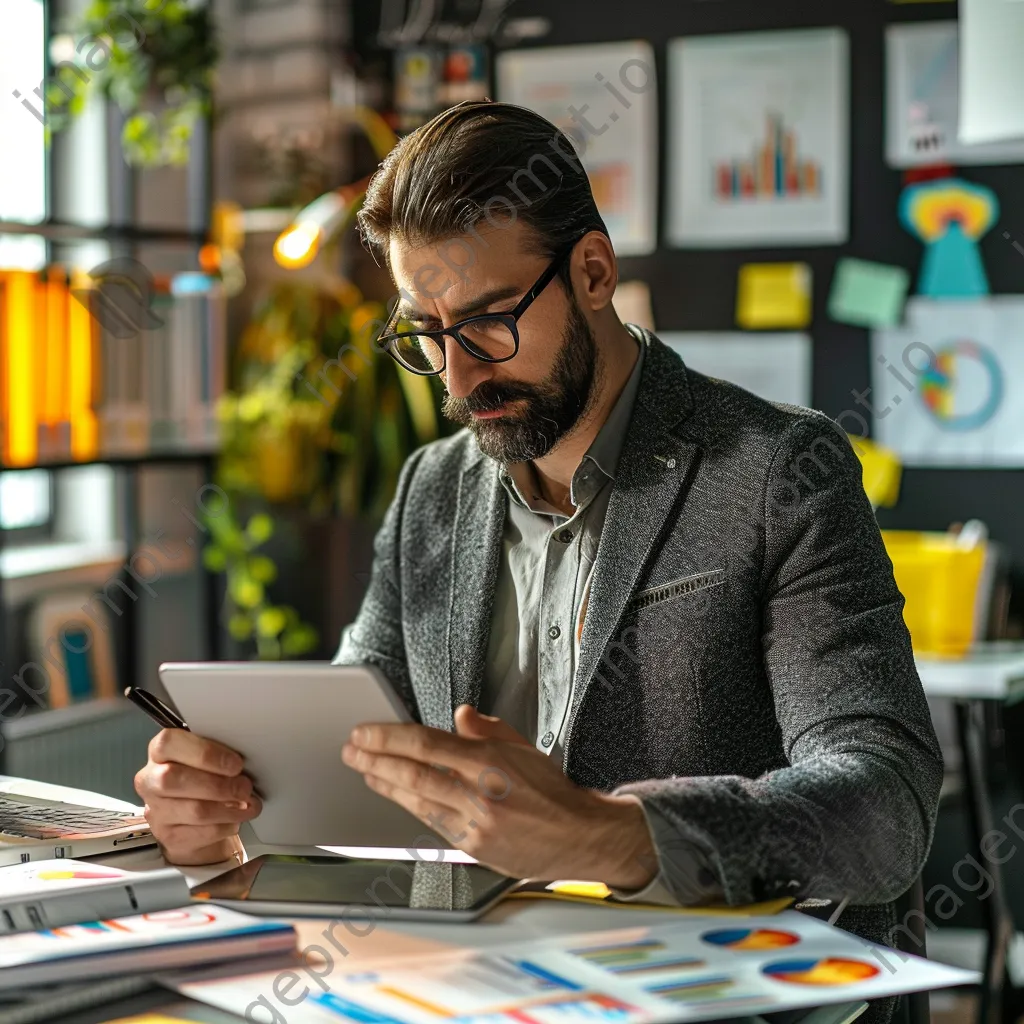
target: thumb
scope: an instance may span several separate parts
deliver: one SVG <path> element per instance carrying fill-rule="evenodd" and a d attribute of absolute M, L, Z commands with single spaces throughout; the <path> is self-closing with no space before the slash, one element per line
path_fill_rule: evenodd
<path fill-rule="evenodd" d="M 528 741 L 510 725 L 498 717 L 483 715 L 470 704 L 463 704 L 456 709 L 454 718 L 456 734 L 467 738 L 482 739 L 494 739 L 528 745 Z"/>

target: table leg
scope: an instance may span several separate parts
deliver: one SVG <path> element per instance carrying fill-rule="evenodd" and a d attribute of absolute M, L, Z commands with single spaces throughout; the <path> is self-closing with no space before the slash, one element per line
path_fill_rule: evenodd
<path fill-rule="evenodd" d="M 993 818 L 987 782 L 986 760 L 986 741 L 982 701 L 955 701 L 955 709 L 958 739 L 961 750 L 967 820 L 971 851 L 979 858 L 979 863 L 988 860 L 981 848 L 982 839 L 993 827 Z M 1007 908 L 999 864 L 987 863 L 987 868 L 992 878 L 992 890 L 982 906 L 987 936 L 987 944 L 978 1020 L 979 1024 L 1003 1024 L 1004 989 L 1007 978 L 1007 954 L 1014 931 L 1012 919 Z"/>

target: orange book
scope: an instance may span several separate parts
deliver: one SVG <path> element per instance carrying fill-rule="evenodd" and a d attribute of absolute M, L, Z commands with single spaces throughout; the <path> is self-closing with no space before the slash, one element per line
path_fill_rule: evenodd
<path fill-rule="evenodd" d="M 3 293 L 2 310 L 0 314 L 0 336 L 2 340 L 2 403 L 6 420 L 2 455 L 4 464 L 11 467 L 30 467 L 37 462 L 37 340 L 35 336 L 36 306 L 39 288 L 36 273 L 31 271 L 9 270 L 0 275 L 0 287 Z"/>
<path fill-rule="evenodd" d="M 86 462 L 97 455 L 97 427 L 93 404 L 94 381 L 97 375 L 96 324 L 87 305 L 77 300 L 68 302 L 68 412 L 71 430 L 71 454 L 74 459 Z M 88 289 L 93 285 L 89 275 L 82 271 L 72 271 L 71 290 Z"/>
<path fill-rule="evenodd" d="M 39 391 L 39 436 L 38 443 L 40 459 L 67 459 L 70 455 L 70 426 L 68 402 L 68 292 L 65 270 L 58 266 L 50 266 L 44 271 L 37 308 L 41 311 L 37 322 L 40 327 L 40 363 L 38 371 Z"/>

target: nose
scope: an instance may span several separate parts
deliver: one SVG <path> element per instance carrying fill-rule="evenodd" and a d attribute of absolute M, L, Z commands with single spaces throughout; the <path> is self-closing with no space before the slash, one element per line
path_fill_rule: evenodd
<path fill-rule="evenodd" d="M 454 338 L 445 336 L 446 367 L 440 376 L 449 394 L 454 398 L 467 398 L 480 383 L 490 378 L 492 372 L 488 363 L 470 356 Z"/>

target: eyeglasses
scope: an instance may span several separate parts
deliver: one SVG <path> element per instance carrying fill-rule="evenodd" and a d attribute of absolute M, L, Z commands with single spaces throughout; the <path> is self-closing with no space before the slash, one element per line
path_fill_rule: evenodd
<path fill-rule="evenodd" d="M 507 361 L 517 355 L 519 344 L 518 322 L 534 301 L 553 279 L 580 239 L 582 234 L 557 255 L 512 311 L 505 313 L 494 313 L 470 317 L 441 330 L 427 331 L 408 329 L 387 333 L 387 326 L 376 341 L 378 348 L 387 351 L 401 366 L 418 375 L 435 375 L 444 371 L 446 363 L 445 336 L 451 337 L 470 355 L 485 362 L 496 363 Z M 404 323 L 401 317 L 393 326 Z"/>

